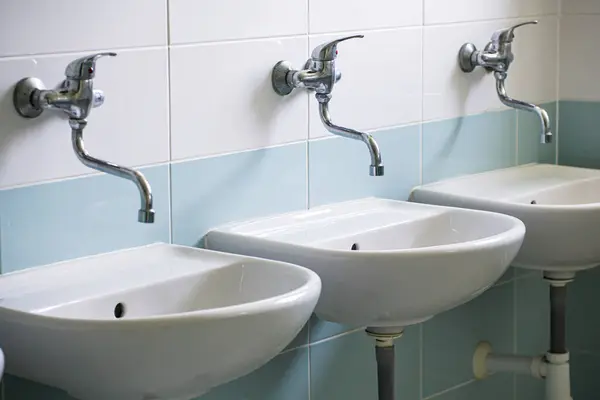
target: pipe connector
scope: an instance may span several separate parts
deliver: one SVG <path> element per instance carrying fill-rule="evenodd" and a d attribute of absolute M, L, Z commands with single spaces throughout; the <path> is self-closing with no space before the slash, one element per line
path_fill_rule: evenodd
<path fill-rule="evenodd" d="M 482 380 L 488 378 L 492 373 L 499 372 L 511 372 L 524 375 L 529 375 L 542 380 L 546 375 L 546 365 L 544 357 L 540 356 L 531 357 L 525 356 L 510 355 L 494 354 L 492 346 L 489 342 L 479 342 L 476 348 L 473 358 L 473 371 L 475 379 Z"/>
<path fill-rule="evenodd" d="M 394 341 L 402 336 L 404 332 L 403 328 L 396 327 L 390 328 L 391 327 L 382 328 L 368 327 L 365 331 L 368 335 L 374 338 L 376 342 L 376 347 L 394 347 Z"/>

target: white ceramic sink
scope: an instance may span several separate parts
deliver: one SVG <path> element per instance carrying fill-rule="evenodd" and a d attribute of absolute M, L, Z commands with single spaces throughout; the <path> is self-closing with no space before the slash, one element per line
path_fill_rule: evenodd
<path fill-rule="evenodd" d="M 319 207 L 309 210 L 224 226 L 208 233 L 207 246 L 213 249 L 289 262 L 307 267 L 318 273 L 323 283 L 323 290 L 315 311 L 322 319 L 351 325 L 375 327 L 401 327 L 421 322 L 440 312 L 457 306 L 479 295 L 499 278 L 507 268 L 520 247 L 524 233 L 524 225 L 515 218 L 497 214 L 371 198 Z"/>
<path fill-rule="evenodd" d="M 64 262 L 0 276 L 0 342 L 8 360 L 6 372 L 68 391 L 74 397 L 83 400 L 128 400 L 189 399 L 200 395 L 214 387 L 248 373 L 264 364 L 279 353 L 299 332 L 312 313 L 320 292 L 320 279 L 314 272 L 294 265 L 166 244 L 156 244 L 143 247 Z"/>
<path fill-rule="evenodd" d="M 523 245 L 514 263 L 517 267 L 566 272 L 587 269 L 600 264 L 600 246 L 597 241 L 600 236 L 600 171 L 588 169 L 551 165 L 530 164 L 524 166 L 516 167 L 452 179 L 416 188 L 412 194 L 411 199 L 418 202 L 500 212 L 517 217 L 525 223 L 527 231 Z"/>

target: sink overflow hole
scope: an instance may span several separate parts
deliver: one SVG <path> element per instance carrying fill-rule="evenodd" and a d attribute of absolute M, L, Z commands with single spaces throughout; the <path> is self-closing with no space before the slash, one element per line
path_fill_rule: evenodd
<path fill-rule="evenodd" d="M 352 250 L 354 251 L 359 250 L 359 245 L 358 243 L 354 243 L 351 247 L 351 251 Z"/>
<path fill-rule="evenodd" d="M 125 307 L 123 303 L 119 303 L 115 306 L 114 310 L 114 314 L 115 318 L 119 319 L 123 317 L 125 313 Z"/>
<path fill-rule="evenodd" d="M 537 201 L 535 200 L 533 200 L 529 203 L 532 204 L 537 204 Z"/>

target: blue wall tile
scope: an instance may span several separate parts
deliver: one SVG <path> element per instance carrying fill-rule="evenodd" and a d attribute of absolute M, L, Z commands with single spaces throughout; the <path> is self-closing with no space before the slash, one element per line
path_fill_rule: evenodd
<path fill-rule="evenodd" d="M 420 177 L 420 126 L 416 125 L 378 132 L 373 135 L 380 147 L 385 169 L 385 175 L 380 177 L 373 177 L 369 175 L 370 158 L 368 149 L 364 143 L 358 141 L 337 137 L 317 140 L 309 142 L 309 190 L 311 207 L 324 204 L 372 196 L 393 199 L 406 200 L 411 189 L 419 183 Z"/>
<path fill-rule="evenodd" d="M 560 112 L 559 123 L 559 164 L 566 165 L 593 168 L 600 168 L 600 102 L 565 101 L 561 101 L 559 107 Z"/>
<path fill-rule="evenodd" d="M 514 267 L 509 267 L 505 272 L 499 279 L 496 283 L 497 285 L 500 284 L 507 282 L 513 279 L 515 275 L 515 272 L 516 268 Z"/>
<path fill-rule="evenodd" d="M 310 342 L 312 343 L 320 341 L 330 337 L 344 333 L 359 327 L 354 326 L 350 326 L 331 322 L 323 320 L 318 318 L 316 314 L 313 314 L 309 322 L 310 328 Z"/>
<path fill-rule="evenodd" d="M 549 284 L 541 278 L 541 274 L 535 274 L 531 277 L 515 280 L 516 300 L 515 312 L 516 316 L 516 349 L 518 354 L 531 356 L 544 354 L 548 350 L 549 342 Z M 520 375 L 516 376 L 517 400 L 545 400 L 545 385 L 544 380 Z"/>
<path fill-rule="evenodd" d="M 547 282 L 542 279 L 541 275 L 536 275 L 525 278 L 515 280 L 516 300 L 516 322 L 517 326 L 516 349 L 520 353 L 532 355 L 544 353 L 548 349 L 549 343 L 549 286 Z"/>
<path fill-rule="evenodd" d="M 600 313 L 596 312 L 590 312 L 599 302 L 600 272 L 600 268 L 596 268 L 587 271 L 579 272 L 575 280 L 568 285 L 567 306 L 567 330 L 570 350 L 589 353 L 600 356 Z"/>
<path fill-rule="evenodd" d="M 1 264 L 3 273 L 43 264 L 161 241 L 169 243 L 169 220 L 168 165 L 142 169 L 151 184 L 155 200 L 156 220 L 155 224 L 144 224 L 137 222 L 137 215 L 140 204 L 138 191 L 133 183 L 105 174 L 0 191 L 0 232 Z"/>
<path fill-rule="evenodd" d="M 309 337 L 310 323 L 308 320 L 307 322 L 302 329 L 298 334 L 286 347 L 284 351 L 287 350 L 294 349 L 301 346 L 305 345 L 309 343 Z"/>
<path fill-rule="evenodd" d="M 557 122 L 557 102 L 552 102 L 539 105 L 546 110 L 550 118 L 552 129 L 554 135 L 552 144 L 541 144 L 541 126 L 539 118 L 533 113 L 522 111 L 517 111 L 518 125 L 518 164 L 537 163 L 556 164 L 556 151 L 558 139 Z"/>
<path fill-rule="evenodd" d="M 174 243 L 193 246 L 199 245 L 204 235 L 212 228 L 228 222 L 296 210 L 306 208 L 306 167 L 306 143 L 258 150 L 173 164 L 171 173 L 172 193 L 172 226 Z"/>
<path fill-rule="evenodd" d="M 491 342 L 495 351 L 511 353 L 513 349 L 513 283 L 507 283 L 492 288 L 467 304 L 436 316 L 423 324 L 423 397 L 430 396 L 449 388 L 473 379 L 472 362 L 473 353 L 479 341 L 485 340 Z"/>
<path fill-rule="evenodd" d="M 5 375 L 2 380 L 2 384 L 4 396 L 2 400 L 75 400 L 65 392 L 58 389 L 39 384 L 34 382 L 9 375 Z"/>
<path fill-rule="evenodd" d="M 377 381 L 374 340 L 361 330 L 340 337 L 333 340 L 328 340 L 310 346 L 311 380 L 311 400 L 324 400 L 377 399 Z M 409 400 L 418 400 L 420 389 L 420 359 L 419 326 L 406 329 L 404 336 L 396 341 L 395 353 L 396 357 L 396 395 L 398 399 Z"/>
<path fill-rule="evenodd" d="M 516 111 L 492 112 L 473 116 L 435 122 L 425 123 L 423 127 L 423 183 L 427 183 L 466 174 L 472 174 L 512 166 L 516 164 Z"/>
<path fill-rule="evenodd" d="M 246 376 L 216 388 L 197 400 L 309 400 L 309 381 L 308 348 L 302 348 L 282 353 L 266 365 Z M 226 356 L 226 348 L 223 355 Z"/>
<path fill-rule="evenodd" d="M 572 395 L 573 399 L 580 399 L 585 400 L 598 398 L 600 391 L 600 381 L 598 378 L 598 371 L 600 371 L 600 356 L 573 352 L 571 355 L 571 379 Z"/>

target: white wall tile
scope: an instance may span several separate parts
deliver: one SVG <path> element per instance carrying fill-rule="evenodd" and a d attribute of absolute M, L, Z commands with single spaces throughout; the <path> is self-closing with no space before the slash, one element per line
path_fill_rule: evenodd
<path fill-rule="evenodd" d="M 600 65 L 600 56 L 597 39 L 600 35 L 600 15 L 577 15 L 575 16 L 565 16 L 561 19 L 560 64 L 560 94 L 562 100 L 583 100 L 596 101 L 600 100 L 600 81 L 598 77 L 598 65 Z"/>
<path fill-rule="evenodd" d="M 538 18 L 539 24 L 519 28 L 515 33 L 515 39 L 513 43 L 513 51 L 515 59 L 510 68 L 506 84 L 508 94 L 514 98 L 538 104 L 558 100 L 558 82 L 557 78 L 558 70 L 558 18 L 554 16 Z"/>
<path fill-rule="evenodd" d="M 473 73 L 465 73 L 460 70 L 457 61 L 457 57 L 460 47 L 467 42 L 472 42 L 480 49 L 486 45 L 494 31 L 506 26 L 512 21 L 504 20 L 473 23 L 433 26 L 424 27 L 423 112 L 423 119 L 427 121 L 432 120 L 451 118 L 505 108 L 498 99 L 496 93 L 493 75 L 481 68 L 477 68 Z"/>
<path fill-rule="evenodd" d="M 273 66 L 280 60 L 287 60 L 302 67 L 307 58 L 307 37 L 300 38 L 262 40 L 176 47 L 171 50 L 172 158 L 177 159 L 258 148 L 306 139 L 307 135 L 308 94 L 306 90 L 300 90 L 287 97 L 280 97 L 273 91 L 270 77 Z"/>
<path fill-rule="evenodd" d="M 563 14 L 600 14 L 600 1 L 596 0 L 562 0 L 562 10 Z"/>
<path fill-rule="evenodd" d="M 5 0 L 0 7 L 0 50 L 0 56 L 48 53 L 91 50 L 110 48 L 159 45 L 166 44 L 167 33 L 166 0 L 148 0 L 144 1 L 118 0 L 87 1 L 67 0 L 44 1 L 34 0 L 23 0 L 15 1 Z"/>
<path fill-rule="evenodd" d="M 330 106 L 331 114 L 335 123 L 355 129 L 370 130 L 378 128 L 396 126 L 420 121 L 422 112 L 421 80 L 422 60 L 421 27 L 370 32 L 363 39 L 357 39 L 344 42 L 338 46 L 339 56 L 336 62 L 342 74 L 342 80 L 335 85 Z M 318 103 L 311 93 L 310 104 L 310 138 L 328 135 L 318 116 Z M 321 43 L 334 39 L 340 35 L 318 35 L 310 38 L 310 47 L 313 48 Z"/>
<path fill-rule="evenodd" d="M 287 0 L 283 3 L 279 0 L 223 0 L 209 1 L 187 0 L 170 0 L 169 8 L 171 39 L 171 43 L 190 43 L 232 39 L 237 39 L 302 34 L 307 33 L 308 0 Z"/>
<path fill-rule="evenodd" d="M 92 111 L 84 136 L 86 147 L 93 156 L 129 166 L 149 164 L 168 160 L 168 132 L 167 49 L 149 49 L 122 51 L 115 58 L 104 58 L 98 61 L 95 88 L 105 91 L 106 100 L 103 106 Z M 0 59 L 0 145 L 0 188 L 10 186 L 95 172 L 82 165 L 76 158 L 72 150 L 70 130 L 67 120 L 60 112 L 46 111 L 39 119 L 29 120 L 17 116 L 12 104 L 12 92 L 15 83 L 23 77 L 32 76 L 42 79 L 48 87 L 56 87 L 64 78 L 64 69 L 68 62 L 84 54 L 45 56 L 31 58 L 14 58 Z"/>
<path fill-rule="evenodd" d="M 310 0 L 310 33 L 321 33 L 352 30 L 400 27 L 405 26 L 422 26 L 423 14 L 423 0 L 373 0 L 369 1 L 359 0 Z"/>
<path fill-rule="evenodd" d="M 426 25 L 483 20 L 508 18 L 557 14 L 558 10 L 558 0 L 496 0 L 492 1 L 472 0 L 424 0 L 425 10 L 424 20 Z"/>

